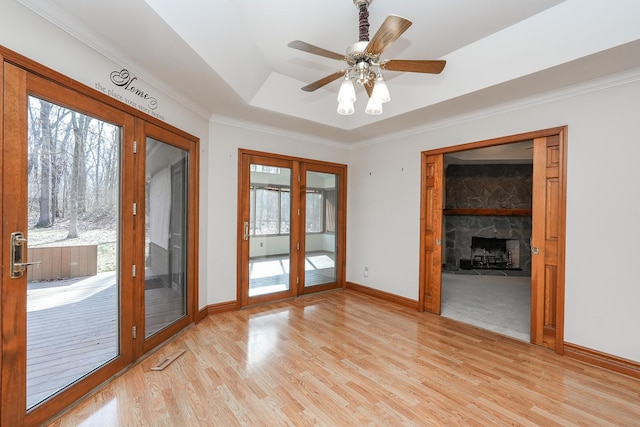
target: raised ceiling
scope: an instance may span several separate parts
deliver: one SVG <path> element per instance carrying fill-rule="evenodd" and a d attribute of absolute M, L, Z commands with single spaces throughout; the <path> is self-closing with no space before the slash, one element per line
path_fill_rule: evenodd
<path fill-rule="evenodd" d="M 414 23 L 382 57 L 393 59 L 446 59 L 447 66 L 441 75 L 386 72 L 392 99 L 381 116 L 365 115 L 366 94 L 360 89 L 355 115 L 346 117 L 336 114 L 338 81 L 309 94 L 299 88 L 344 67 L 341 62 L 287 48 L 287 43 L 297 39 L 340 53 L 358 38 L 358 12 L 352 0 L 301 1 L 297 0 L 100 0 L 18 0 L 42 16 L 155 85 L 205 118 L 213 116 L 271 126 L 345 144 L 365 141 L 457 115 L 505 103 L 631 69 L 640 68 L 640 28 L 635 21 L 640 14 L 640 2 L 633 0 L 605 2 L 594 0 L 422 0 L 418 1 L 374 0 L 369 9 L 372 36 L 388 14 L 402 15 Z"/>

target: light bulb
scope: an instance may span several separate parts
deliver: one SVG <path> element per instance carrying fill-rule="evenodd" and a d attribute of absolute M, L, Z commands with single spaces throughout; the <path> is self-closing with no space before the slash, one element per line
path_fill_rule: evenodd
<path fill-rule="evenodd" d="M 347 101 L 343 101 L 339 103 L 337 111 L 340 115 L 350 115 L 354 113 L 354 103 L 352 102 Z"/>
<path fill-rule="evenodd" d="M 347 74 L 341 85 L 337 99 L 339 103 L 345 102 L 354 103 L 356 100 L 355 88 L 352 82 Z"/>
<path fill-rule="evenodd" d="M 378 73 L 374 86 L 372 93 L 372 98 L 377 98 L 381 103 L 385 103 L 391 100 L 389 92 L 386 84 L 381 74 L 382 73 Z"/>
<path fill-rule="evenodd" d="M 382 114 L 382 102 L 378 99 L 372 96 L 369 100 L 366 107 L 365 111 L 367 114 L 374 115 L 378 115 Z"/>

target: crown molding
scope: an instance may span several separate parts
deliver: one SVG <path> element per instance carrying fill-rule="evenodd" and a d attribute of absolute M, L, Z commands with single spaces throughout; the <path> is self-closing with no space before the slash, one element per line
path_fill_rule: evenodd
<path fill-rule="evenodd" d="M 640 68 L 618 73 L 605 77 L 574 85 L 561 89 L 540 94 L 482 109 L 469 113 L 454 116 L 425 125 L 415 127 L 373 138 L 347 146 L 350 150 L 357 149 L 382 143 L 414 136 L 441 129 L 520 110 L 576 97 L 595 92 L 640 81 Z"/>
<path fill-rule="evenodd" d="M 209 121 L 213 123 L 221 124 L 239 128 L 247 129 L 268 134 L 300 140 L 327 146 L 334 148 L 349 149 L 349 145 L 348 144 L 322 138 L 307 135 L 303 133 L 286 130 L 276 127 L 264 125 L 229 117 L 224 115 L 212 114 Z"/>

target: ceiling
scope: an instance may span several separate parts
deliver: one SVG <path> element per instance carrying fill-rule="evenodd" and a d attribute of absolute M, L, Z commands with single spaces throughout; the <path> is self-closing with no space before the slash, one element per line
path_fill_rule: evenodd
<path fill-rule="evenodd" d="M 339 80 L 309 94 L 299 88 L 343 68 L 342 62 L 288 48 L 288 42 L 298 39 L 341 54 L 358 36 L 358 11 L 351 0 L 302 1 L 298 0 L 95 0 L 17 0 L 29 8 L 160 89 L 203 117 L 273 126 L 338 144 L 350 144 L 367 141 L 444 119 L 581 83 L 592 79 L 640 67 L 640 38 L 628 10 L 601 9 L 606 2 L 575 0 L 373 0 L 369 10 L 372 37 L 387 15 L 396 14 L 410 19 L 414 24 L 383 54 L 383 59 L 445 59 L 448 65 L 440 75 L 384 72 L 392 98 L 381 117 L 364 114 L 367 95 L 360 88 L 354 116 L 341 116 L 336 113 Z M 608 25 L 614 30 L 594 31 L 593 20 L 599 20 L 600 30 Z M 603 13 L 612 15 L 602 25 Z"/>

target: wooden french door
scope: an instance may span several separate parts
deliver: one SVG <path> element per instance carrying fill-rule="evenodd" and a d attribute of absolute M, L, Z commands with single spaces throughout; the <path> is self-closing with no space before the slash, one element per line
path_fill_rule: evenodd
<path fill-rule="evenodd" d="M 3 132 L 0 140 L 2 233 L 0 287 L 2 294 L 0 322 L 2 332 L 0 425 L 17 426 L 39 425 L 133 363 L 138 358 L 195 320 L 197 253 L 197 151 L 194 140 L 145 121 L 126 111 L 52 79 L 46 79 L 4 60 L 0 74 L 0 124 Z"/>
<path fill-rule="evenodd" d="M 345 282 L 344 258 L 345 236 L 346 166 L 256 152 L 239 150 L 238 232 L 238 306 L 242 307 L 342 287 Z"/>
<path fill-rule="evenodd" d="M 133 215 L 122 215 L 122 210 L 131 208 L 133 199 L 133 157 L 124 154 L 134 141 L 134 117 L 32 74 L 14 65 L 4 63 L 4 99 L 2 153 L 2 337 L 2 425 L 34 425 L 48 418 L 134 361 L 134 348 L 130 332 L 135 323 L 133 300 L 124 296 L 133 294 L 134 278 L 124 272 L 132 268 L 134 246 L 120 237 L 134 234 Z M 86 176 L 84 166 L 99 148 L 115 162 L 100 178 L 105 186 L 94 182 L 81 185 L 79 180 L 96 178 Z M 72 202 L 55 204 L 70 211 L 59 212 L 51 208 L 51 194 L 63 194 Z M 59 168 L 69 168 L 68 180 L 55 180 Z M 87 221 L 85 217 L 88 211 L 104 215 L 101 221 Z M 112 237 L 113 244 L 98 245 L 99 235 Z M 83 186 L 101 194 L 80 193 Z M 54 154 L 62 151 L 69 155 L 54 158 Z M 108 260 L 97 256 L 103 252 L 109 253 Z M 60 192 L 61 186 L 68 186 L 68 191 Z M 27 267 L 28 262 L 39 263 Z"/>
<path fill-rule="evenodd" d="M 137 247 L 144 248 L 136 251 L 136 298 L 138 314 L 136 320 L 136 356 L 142 355 L 163 342 L 194 321 L 196 306 L 197 239 L 198 221 L 197 196 L 198 190 L 198 150 L 194 141 L 184 136 L 139 119 L 136 125 L 137 138 L 136 157 L 136 208 L 141 214 L 136 214 L 136 229 L 145 231 L 138 233 Z"/>
<path fill-rule="evenodd" d="M 566 185 L 566 153 L 565 127 L 546 130 L 437 150 L 422 153 L 421 213 L 419 309 L 439 315 L 441 309 L 442 237 L 442 211 L 444 178 L 443 155 L 447 153 L 529 140 L 533 140 L 533 185 L 532 218 L 531 337 L 532 343 L 553 349 L 561 355 L 564 350 L 564 268 Z"/>

